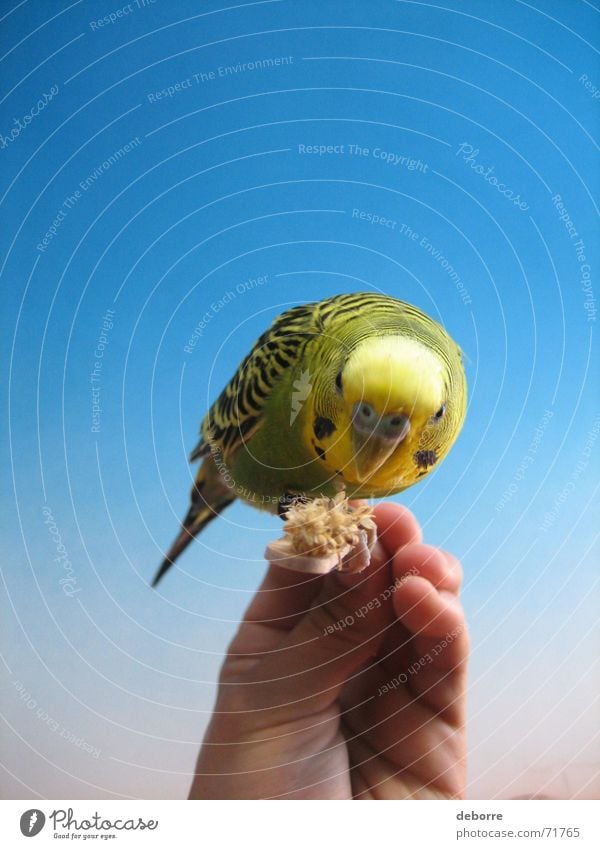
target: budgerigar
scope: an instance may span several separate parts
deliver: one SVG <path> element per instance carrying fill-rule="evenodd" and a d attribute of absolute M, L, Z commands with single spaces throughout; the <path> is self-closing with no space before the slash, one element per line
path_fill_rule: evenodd
<path fill-rule="evenodd" d="M 153 580 L 156 584 L 194 537 L 237 497 L 259 508 L 282 514 L 294 499 L 333 495 L 343 489 L 350 498 L 382 497 L 399 492 L 422 479 L 445 457 L 461 430 L 466 410 L 466 382 L 460 349 L 439 324 L 415 307 L 391 297 L 373 293 L 351 293 L 295 307 L 281 314 L 259 339 L 208 412 L 201 425 L 201 438 L 190 459 L 202 460 L 191 494 L 191 505 L 177 537 Z"/>

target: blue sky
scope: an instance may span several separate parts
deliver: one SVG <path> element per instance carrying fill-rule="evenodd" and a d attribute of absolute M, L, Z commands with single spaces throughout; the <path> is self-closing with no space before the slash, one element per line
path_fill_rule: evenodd
<path fill-rule="evenodd" d="M 346 291 L 377 290 L 413 302 L 442 322 L 467 354 L 470 407 L 463 434 L 445 464 L 420 485 L 396 498 L 414 509 L 430 542 L 454 551 L 466 564 L 465 602 L 473 634 L 471 705 L 471 795 L 512 796 L 550 780 L 546 793 L 598 795 L 589 772 L 598 761 L 597 710 L 598 601 L 595 494 L 600 423 L 597 357 L 597 102 L 600 91 L 596 12 L 588 2 L 295 2 L 280 0 L 225 6 L 214 2 L 2 3 L 4 38 L 1 133 L 3 332 L 2 432 L 4 542 L 2 712 L 6 718 L 4 797 L 183 797 L 210 706 L 221 655 L 264 569 L 263 548 L 280 531 L 278 520 L 236 504 L 189 549 L 157 593 L 147 585 L 185 510 L 193 471 L 186 463 L 203 414 L 260 332 L 285 307 Z M 200 321 L 201 337 L 189 353 L 188 341 Z"/>

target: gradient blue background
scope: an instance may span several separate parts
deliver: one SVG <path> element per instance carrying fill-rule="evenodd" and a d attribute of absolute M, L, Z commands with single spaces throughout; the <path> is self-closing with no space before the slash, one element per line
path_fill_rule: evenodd
<path fill-rule="evenodd" d="M 506 798 L 532 792 L 561 797 L 599 795 L 598 569 L 592 555 L 599 517 L 592 507 L 598 476 L 599 398 L 595 317 L 572 240 L 551 199 L 559 192 L 584 245 L 593 278 L 597 269 L 597 104 L 582 75 L 599 87 L 597 11 L 588 2 L 339 2 L 274 0 L 236 5 L 157 0 L 97 29 L 89 24 L 126 4 L 3 1 L 2 137 L 55 85 L 59 93 L 1 152 L 2 359 L 8 373 L 2 387 L 3 535 L 2 795 L 9 798 L 184 797 L 210 708 L 222 654 L 264 570 L 263 548 L 280 530 L 278 520 L 236 504 L 189 549 L 157 593 L 147 585 L 187 506 L 192 470 L 186 462 L 204 412 L 262 329 L 286 306 L 346 291 L 379 290 L 413 302 L 441 321 L 467 354 L 471 404 L 463 434 L 445 464 L 419 486 L 397 498 L 416 512 L 428 541 L 456 552 L 466 567 L 464 599 L 472 632 L 469 795 Z M 200 82 L 153 103 L 149 94 L 222 66 L 286 56 L 291 63 Z M 44 253 L 36 247 L 80 182 L 135 137 L 140 140 L 73 203 Z M 100 432 L 92 432 L 91 374 L 105 310 L 115 310 L 100 369 Z M 477 158 L 529 206 L 521 211 L 457 155 L 462 142 L 478 150 Z M 44 508 L 50 509 L 72 566 L 76 592 L 66 596 Z M 418 244 L 423 236 L 452 264 L 470 298 L 467 304 L 441 263 Z M 419 160 L 428 167 L 413 171 L 372 156 L 375 148 Z M 394 230 L 353 218 L 355 208 L 397 221 Z M 344 145 L 344 154 L 301 155 L 299 145 Z M 196 324 L 212 310 L 193 353 L 184 350 Z M 237 285 L 261 275 L 268 281 L 242 293 Z M 96 758 L 66 738 L 69 734 L 99 751 Z M 416 243 L 400 233 L 403 223 L 420 234 Z M 370 149 L 368 157 L 349 154 L 351 143 Z M 532 450 L 545 410 L 553 414 Z M 210 307 L 230 291 L 227 304 Z"/>

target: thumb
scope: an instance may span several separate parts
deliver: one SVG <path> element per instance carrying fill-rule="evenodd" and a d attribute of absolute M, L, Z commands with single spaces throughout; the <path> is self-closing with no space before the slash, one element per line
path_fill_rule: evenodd
<path fill-rule="evenodd" d="M 369 658 L 373 657 L 395 617 L 391 600 L 395 587 L 392 575 L 390 555 L 378 541 L 373 551 L 370 564 L 363 572 L 353 575 L 333 573 L 325 578 L 322 589 L 310 608 L 280 644 L 277 651 L 268 653 L 248 673 L 244 683 L 252 688 L 252 701 L 259 717 L 263 710 L 268 710 L 270 723 L 285 722 L 324 710 L 335 702 L 345 681 L 359 670 Z"/>

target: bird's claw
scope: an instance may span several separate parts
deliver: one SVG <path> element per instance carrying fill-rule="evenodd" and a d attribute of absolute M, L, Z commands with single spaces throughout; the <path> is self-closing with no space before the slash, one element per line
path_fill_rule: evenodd
<path fill-rule="evenodd" d="M 304 494 L 287 492 L 279 498 L 278 502 L 277 513 L 282 519 L 286 520 L 286 514 L 290 507 L 298 503 L 307 503 L 310 499 L 305 496 Z"/>

